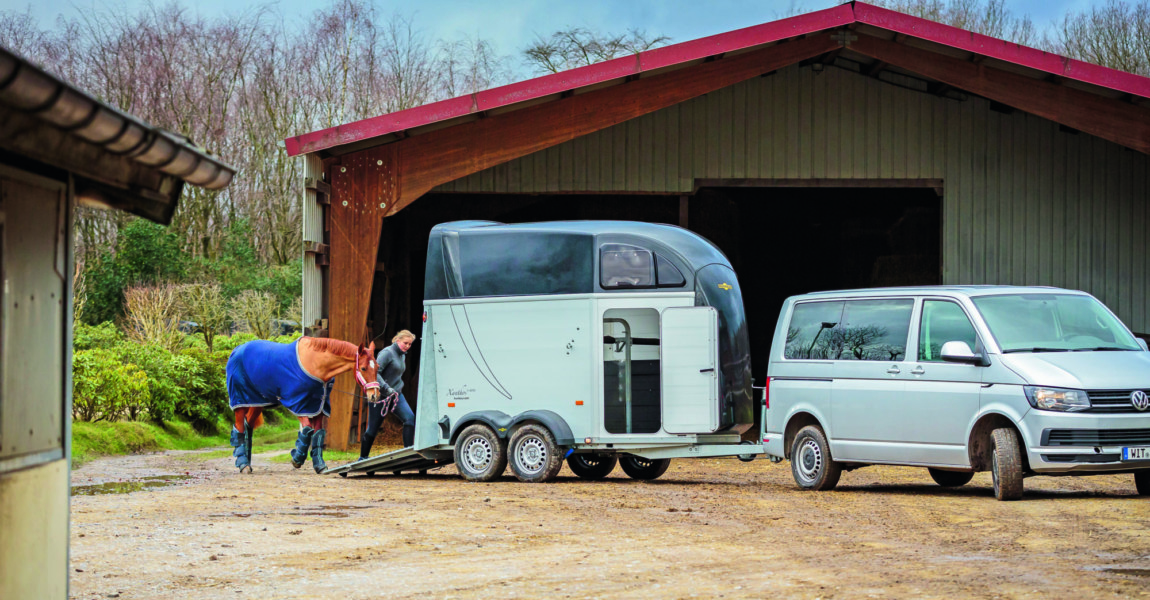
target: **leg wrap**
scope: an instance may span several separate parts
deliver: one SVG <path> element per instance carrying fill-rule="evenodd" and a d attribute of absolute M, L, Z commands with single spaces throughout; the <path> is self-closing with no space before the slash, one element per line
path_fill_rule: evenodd
<path fill-rule="evenodd" d="M 305 426 L 300 431 L 298 435 L 295 447 L 291 452 L 291 460 L 293 467 L 298 469 L 303 465 L 307 458 L 309 446 L 311 445 L 315 431 L 311 427 Z"/>
<path fill-rule="evenodd" d="M 248 465 L 248 471 L 251 472 L 252 451 L 254 434 L 254 427 L 245 422 L 245 435 L 244 444 L 245 454 Z"/>
<path fill-rule="evenodd" d="M 235 465 L 241 472 L 246 468 L 250 469 L 250 456 L 246 442 L 246 433 L 238 430 L 233 426 L 231 432 L 230 443 L 234 448 L 233 454 L 236 458 Z"/>
<path fill-rule="evenodd" d="M 327 468 L 323 458 L 323 451 L 326 434 L 326 430 L 321 429 L 314 432 L 311 445 L 311 455 L 314 469 L 317 474 L 322 472 Z"/>

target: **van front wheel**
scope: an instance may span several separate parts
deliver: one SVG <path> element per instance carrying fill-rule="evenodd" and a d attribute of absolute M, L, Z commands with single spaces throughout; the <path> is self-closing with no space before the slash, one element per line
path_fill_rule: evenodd
<path fill-rule="evenodd" d="M 1142 470 L 1136 472 L 1134 475 L 1136 490 L 1138 495 L 1145 496 L 1150 495 L 1150 470 Z"/>
<path fill-rule="evenodd" d="M 993 487 L 996 498 L 1003 501 L 1020 499 L 1023 494 L 1023 465 L 1018 432 L 1011 428 L 999 428 L 992 431 L 993 446 L 991 466 Z"/>
<path fill-rule="evenodd" d="M 823 432 L 818 426 L 808 425 L 800 430 L 794 439 L 791 450 L 791 464 L 793 477 L 798 485 L 804 489 L 820 491 L 835 489 L 841 475 L 841 466 L 833 460 L 830 452 L 829 445 Z"/>

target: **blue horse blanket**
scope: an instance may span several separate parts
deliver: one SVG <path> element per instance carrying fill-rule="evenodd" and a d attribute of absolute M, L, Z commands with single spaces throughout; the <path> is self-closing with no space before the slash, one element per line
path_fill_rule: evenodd
<path fill-rule="evenodd" d="M 324 382 L 305 371 L 298 355 L 298 340 L 289 344 L 283 344 L 261 340 L 256 340 L 240 345 L 231 352 L 226 368 L 226 379 L 230 405 L 233 410 L 243 407 L 263 407 L 281 404 L 296 416 L 313 417 L 319 414 L 330 415 L 330 392 L 333 382 Z"/>

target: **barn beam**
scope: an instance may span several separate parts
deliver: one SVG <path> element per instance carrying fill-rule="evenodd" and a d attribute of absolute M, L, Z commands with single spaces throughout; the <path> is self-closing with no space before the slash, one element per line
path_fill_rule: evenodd
<path fill-rule="evenodd" d="M 383 145 L 336 159 L 329 164 L 332 173 L 331 202 L 329 213 L 330 234 L 329 299 L 329 324 L 331 337 L 357 344 L 365 341 L 367 315 L 370 302 L 372 284 L 377 266 L 378 246 L 383 217 L 394 202 L 397 192 L 396 145 Z M 347 451 L 352 435 L 354 402 L 358 401 L 356 384 L 353 372 L 337 376 L 331 399 L 332 408 L 327 440 L 330 447 Z"/>
<path fill-rule="evenodd" d="M 869 36 L 861 36 L 850 47 L 854 51 L 1001 103 L 1113 142 L 1150 155 L 1150 110 L 1060 85 L 987 67 L 983 65 L 909 47 Z"/>
<path fill-rule="evenodd" d="M 825 33 L 806 38 L 664 74 L 515 111 L 409 138 L 389 145 L 397 148 L 402 179 L 397 201 L 388 207 L 387 214 L 394 214 L 436 186 L 682 102 L 837 49 L 841 44 Z"/>

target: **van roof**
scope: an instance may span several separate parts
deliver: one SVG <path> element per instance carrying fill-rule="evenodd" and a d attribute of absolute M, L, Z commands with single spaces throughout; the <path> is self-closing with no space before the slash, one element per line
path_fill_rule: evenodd
<path fill-rule="evenodd" d="M 951 296 L 965 296 L 969 297 L 1004 294 L 1033 293 L 1061 293 L 1086 294 L 1080 291 L 1047 286 L 972 285 L 941 285 L 939 286 L 914 286 L 852 289 L 827 291 L 817 291 L 799 296 L 795 298 L 813 298 L 829 296 L 871 296 L 935 294 Z"/>

